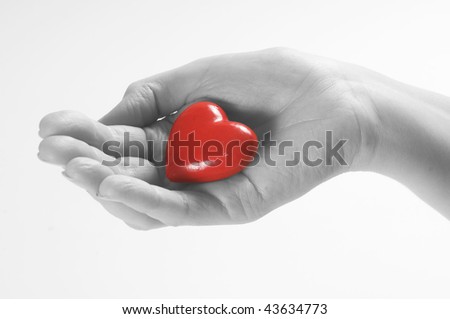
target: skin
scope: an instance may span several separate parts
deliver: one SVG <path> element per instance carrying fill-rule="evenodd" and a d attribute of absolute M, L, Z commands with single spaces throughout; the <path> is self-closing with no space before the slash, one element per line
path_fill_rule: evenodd
<path fill-rule="evenodd" d="M 74 183 L 85 189 L 111 213 L 135 229 L 147 230 L 168 226 L 191 225 L 236 224 L 254 221 L 280 206 L 301 196 L 319 184 L 339 174 L 357 170 L 375 171 L 399 180 L 446 217 L 450 217 L 450 99 L 403 84 L 361 67 L 301 53 L 286 48 L 276 48 L 256 52 L 233 54 L 205 58 L 173 70 L 138 81 L 130 85 L 120 103 L 98 122 L 78 112 L 62 111 L 45 115 L 40 124 L 40 135 L 43 139 L 39 147 L 39 159 L 65 168 L 64 175 Z M 269 156 L 277 165 L 270 165 L 264 160 L 225 180 L 200 184 L 184 184 L 172 183 L 165 178 L 164 167 L 155 167 L 147 158 L 163 158 L 165 146 L 160 144 L 153 151 L 146 149 L 144 154 L 128 153 L 120 155 L 131 165 L 104 166 L 101 161 L 113 159 L 101 151 L 103 142 L 114 140 L 123 143 L 124 132 L 129 132 L 132 140 L 139 140 L 145 145 L 147 140 L 160 141 L 167 139 L 171 126 L 177 114 L 172 114 L 200 100 L 209 100 L 219 104 L 233 121 L 239 121 L 253 128 L 260 138 L 266 131 L 271 131 L 271 137 L 279 143 L 288 140 L 293 142 L 294 147 L 285 148 L 284 156 L 273 150 Z M 318 141 L 325 145 L 325 131 L 332 131 L 334 141 L 347 140 L 340 152 L 347 165 L 342 165 L 335 160 L 329 165 L 308 166 L 303 163 L 289 167 L 284 164 L 286 160 L 292 160 L 294 151 L 302 152 L 302 146 L 308 141 Z M 325 158 L 325 149 L 310 148 L 309 159 Z M 269 157 L 267 151 L 260 150 L 261 159 Z"/>

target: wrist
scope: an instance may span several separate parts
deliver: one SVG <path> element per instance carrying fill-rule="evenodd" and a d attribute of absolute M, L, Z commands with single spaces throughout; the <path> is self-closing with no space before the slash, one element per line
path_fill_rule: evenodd
<path fill-rule="evenodd" d="M 423 199 L 437 209 L 445 214 L 449 213 L 450 195 L 448 185 L 450 178 L 450 98 L 441 95 L 416 88 L 384 77 L 382 81 L 377 80 L 369 89 L 371 104 L 371 112 L 376 116 L 372 118 L 376 136 L 376 145 L 365 169 L 388 176 L 404 184 Z"/>
<path fill-rule="evenodd" d="M 386 78 L 384 82 L 372 85 L 369 91 L 371 103 L 371 114 L 375 115 L 372 122 L 376 136 L 376 144 L 373 150 L 372 159 L 368 164 L 367 169 L 388 175 L 396 175 L 406 173 L 410 166 L 414 169 L 425 166 L 429 163 L 433 163 L 433 158 L 438 155 L 442 155 L 442 151 L 449 146 L 448 139 L 448 131 L 450 114 L 449 99 L 441 96 L 443 103 L 438 103 L 437 94 L 418 89 L 396 81 Z"/>

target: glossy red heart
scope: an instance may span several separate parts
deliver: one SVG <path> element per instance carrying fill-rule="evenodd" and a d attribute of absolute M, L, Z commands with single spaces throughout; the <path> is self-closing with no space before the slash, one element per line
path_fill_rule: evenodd
<path fill-rule="evenodd" d="M 241 123 L 229 121 L 224 111 L 218 105 L 211 102 L 203 101 L 191 105 L 180 114 L 173 124 L 169 137 L 166 154 L 167 158 L 166 175 L 169 180 L 176 182 L 211 182 L 229 177 L 243 170 L 253 159 L 257 151 L 258 143 L 256 134 L 247 126 Z"/>

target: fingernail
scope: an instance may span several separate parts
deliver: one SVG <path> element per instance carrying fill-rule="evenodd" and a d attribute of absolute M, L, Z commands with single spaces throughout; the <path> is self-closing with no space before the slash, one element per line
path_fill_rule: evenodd
<path fill-rule="evenodd" d="M 109 201 L 113 200 L 105 196 L 99 192 L 97 192 L 96 195 L 97 198 L 103 200 L 111 200 Z"/>
<path fill-rule="evenodd" d="M 74 179 L 65 172 L 67 171 L 62 171 L 61 174 L 67 179 L 71 181 L 74 181 Z"/>
<path fill-rule="evenodd" d="M 100 193 L 100 189 L 96 192 L 96 196 L 101 199 L 108 199 L 107 196 L 106 196 L 102 193 Z"/>
<path fill-rule="evenodd" d="M 48 163 L 52 164 L 51 161 L 45 158 L 43 158 L 42 154 L 38 152 L 37 155 L 38 159 L 46 163 Z"/>

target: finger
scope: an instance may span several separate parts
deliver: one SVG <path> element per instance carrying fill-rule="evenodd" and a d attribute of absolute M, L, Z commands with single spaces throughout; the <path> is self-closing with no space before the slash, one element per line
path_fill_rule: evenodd
<path fill-rule="evenodd" d="M 95 146 L 100 144 L 107 140 L 112 140 L 113 135 L 109 127 L 91 119 L 79 112 L 67 110 L 51 113 L 43 117 L 39 124 L 39 135 L 43 138 L 54 135 L 66 135 L 71 136 L 77 139 L 82 140 L 91 145 Z"/>
<path fill-rule="evenodd" d="M 164 175 L 159 171 L 160 169 L 151 164 L 149 161 L 142 158 L 132 157 L 114 158 L 89 145 L 84 142 L 68 136 L 51 136 L 44 139 L 39 146 L 39 158 L 44 161 L 64 167 L 72 160 L 79 157 L 89 158 L 101 163 L 106 167 L 110 168 L 114 173 L 132 176 L 154 184 L 159 185 L 163 183 Z"/>
<path fill-rule="evenodd" d="M 77 185 L 87 190 L 90 195 L 101 203 L 104 208 L 114 216 L 121 219 L 132 228 L 146 230 L 158 228 L 165 226 L 161 222 L 146 215 L 138 212 L 131 208 L 121 203 L 102 200 L 96 196 L 100 183 L 108 176 L 114 175 L 114 172 L 109 168 L 102 165 L 98 162 L 92 159 L 79 157 L 74 159 L 69 162 L 63 174 L 71 181 Z"/>
<path fill-rule="evenodd" d="M 39 134 L 43 139 L 50 136 L 61 135 L 69 136 L 82 141 L 96 148 L 116 157 L 123 156 L 133 156 L 147 158 L 147 141 L 146 134 L 142 128 L 127 126 L 108 126 L 94 120 L 79 112 L 66 110 L 47 114 L 41 121 L 39 127 Z"/>
<path fill-rule="evenodd" d="M 158 166 L 165 166 L 166 147 L 168 138 L 172 124 L 169 119 L 165 119 L 160 121 L 155 122 L 148 126 L 143 129 L 147 137 L 148 141 L 148 160 Z"/>
<path fill-rule="evenodd" d="M 294 50 L 276 48 L 257 52 L 229 54 L 200 59 L 176 69 L 138 81 L 129 86 L 121 102 L 99 121 L 107 125 L 120 124 L 135 126 L 145 126 L 177 110 L 183 106 L 204 99 L 216 102 L 226 109 L 227 115 L 231 120 L 236 119 L 247 124 L 260 124 L 272 118 L 276 114 L 280 112 L 280 105 L 286 105 L 291 102 L 291 95 L 299 90 L 298 86 L 289 84 L 303 82 L 310 72 L 311 68 L 311 62 L 303 56 L 299 56 Z M 298 66 L 296 72 L 292 72 L 292 65 Z M 264 113 L 260 110 L 264 104 Z M 280 74 L 285 76 L 280 80 Z"/>
<path fill-rule="evenodd" d="M 111 111 L 99 121 L 108 125 L 116 125 L 118 124 L 142 127 L 154 122 L 159 118 L 166 116 L 190 102 L 189 95 L 201 85 L 201 80 L 208 68 L 209 63 L 207 59 L 202 59 L 173 70 L 145 79 L 135 82 L 129 86 L 121 102 Z"/>
<path fill-rule="evenodd" d="M 99 195 L 101 198 L 123 203 L 128 206 L 149 216 L 159 220 L 169 226 L 188 225 L 223 224 L 229 223 L 229 216 L 226 210 L 217 199 L 210 196 L 195 192 L 170 190 L 146 183 L 138 179 L 125 176 L 113 175 L 104 179 L 99 188 Z"/>
<path fill-rule="evenodd" d="M 38 157 L 42 160 L 49 163 L 61 166 L 65 166 L 70 160 L 76 157 L 88 157 L 101 162 L 104 161 L 113 162 L 115 158 L 102 152 L 98 149 L 87 144 L 87 143 L 69 136 L 50 136 L 43 139 L 40 144 Z"/>
<path fill-rule="evenodd" d="M 107 176 L 115 174 L 124 175 L 140 179 L 148 183 L 158 185 L 160 184 L 160 178 L 156 168 L 152 166 L 148 161 L 143 167 L 139 161 L 143 159 L 131 158 L 125 158 L 125 160 L 129 160 L 130 164 L 121 167 L 115 170 L 111 167 L 108 167 L 93 159 L 85 157 L 77 157 L 68 162 L 65 168 L 65 173 L 69 175 L 74 181 L 81 181 L 84 183 L 80 186 L 84 188 L 89 192 L 96 194 L 101 180 Z M 103 178 L 99 180 L 98 176 L 103 176 Z"/>
<path fill-rule="evenodd" d="M 190 105 L 184 105 L 176 114 L 172 114 L 161 120 L 154 122 L 143 128 L 143 130 L 147 139 L 148 151 L 148 160 L 154 164 L 159 167 L 165 166 L 166 162 L 166 147 L 170 131 L 174 122 L 181 112 Z"/>
<path fill-rule="evenodd" d="M 165 227 L 167 226 L 159 221 L 137 211 L 121 203 L 118 203 L 105 200 L 97 199 L 102 206 L 113 216 L 121 220 L 130 227 L 137 230 L 151 230 Z"/>

